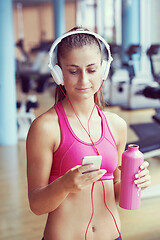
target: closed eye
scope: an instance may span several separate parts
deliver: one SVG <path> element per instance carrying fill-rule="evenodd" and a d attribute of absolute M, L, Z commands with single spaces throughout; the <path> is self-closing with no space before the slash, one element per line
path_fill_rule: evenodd
<path fill-rule="evenodd" d="M 97 71 L 94 69 L 90 69 L 92 70 L 88 70 L 88 73 L 95 73 Z"/>
<path fill-rule="evenodd" d="M 77 72 L 79 71 L 69 71 L 69 73 L 74 75 L 79 73 Z"/>

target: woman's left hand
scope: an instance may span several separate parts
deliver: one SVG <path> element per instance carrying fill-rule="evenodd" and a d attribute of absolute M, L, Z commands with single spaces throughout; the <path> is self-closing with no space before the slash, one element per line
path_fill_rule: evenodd
<path fill-rule="evenodd" d="M 133 182 L 137 185 L 137 187 L 142 189 L 142 190 L 150 186 L 151 184 L 151 177 L 148 169 L 149 163 L 146 161 L 144 161 L 142 165 L 141 164 L 140 169 L 136 175 L 135 173 L 135 179 L 137 179 Z"/>

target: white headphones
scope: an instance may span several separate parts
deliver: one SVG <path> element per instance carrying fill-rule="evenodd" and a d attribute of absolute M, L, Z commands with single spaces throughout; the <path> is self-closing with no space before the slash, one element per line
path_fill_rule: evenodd
<path fill-rule="evenodd" d="M 110 67 L 110 65 L 113 59 L 111 55 L 110 48 L 110 47 L 106 41 L 99 35 L 93 32 L 87 31 L 82 29 L 78 29 L 78 30 L 68 32 L 63 35 L 55 40 L 50 49 L 49 53 L 50 59 L 49 57 L 49 62 L 48 67 L 50 68 L 51 72 L 51 74 L 54 80 L 57 84 L 58 85 L 64 85 L 63 74 L 61 69 L 57 64 L 53 66 L 52 64 L 54 61 L 54 55 L 53 53 L 56 47 L 62 40 L 63 39 L 71 35 L 82 33 L 84 34 L 88 34 L 93 36 L 100 40 L 105 46 L 108 52 L 108 59 L 107 61 L 105 60 L 102 61 L 102 79 L 105 80 L 107 79 Z"/>

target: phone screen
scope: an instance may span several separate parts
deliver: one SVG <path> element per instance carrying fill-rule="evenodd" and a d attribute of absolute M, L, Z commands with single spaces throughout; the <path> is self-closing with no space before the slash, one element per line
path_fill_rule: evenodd
<path fill-rule="evenodd" d="M 96 155 L 98 156 L 85 156 L 82 160 L 82 165 L 85 166 L 83 165 L 93 164 L 93 169 L 90 171 L 85 172 L 85 173 L 93 171 L 96 171 L 100 169 L 102 160 L 102 156 L 100 155 Z"/>

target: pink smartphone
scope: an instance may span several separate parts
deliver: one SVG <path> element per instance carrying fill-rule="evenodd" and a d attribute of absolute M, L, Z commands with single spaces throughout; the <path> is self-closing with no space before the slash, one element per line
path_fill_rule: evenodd
<path fill-rule="evenodd" d="M 98 156 L 87 156 L 83 157 L 82 162 L 82 166 L 90 164 L 93 164 L 93 169 L 89 171 L 83 172 L 86 173 L 99 170 L 101 166 L 102 158 L 102 156 L 100 155 L 96 155 Z"/>

